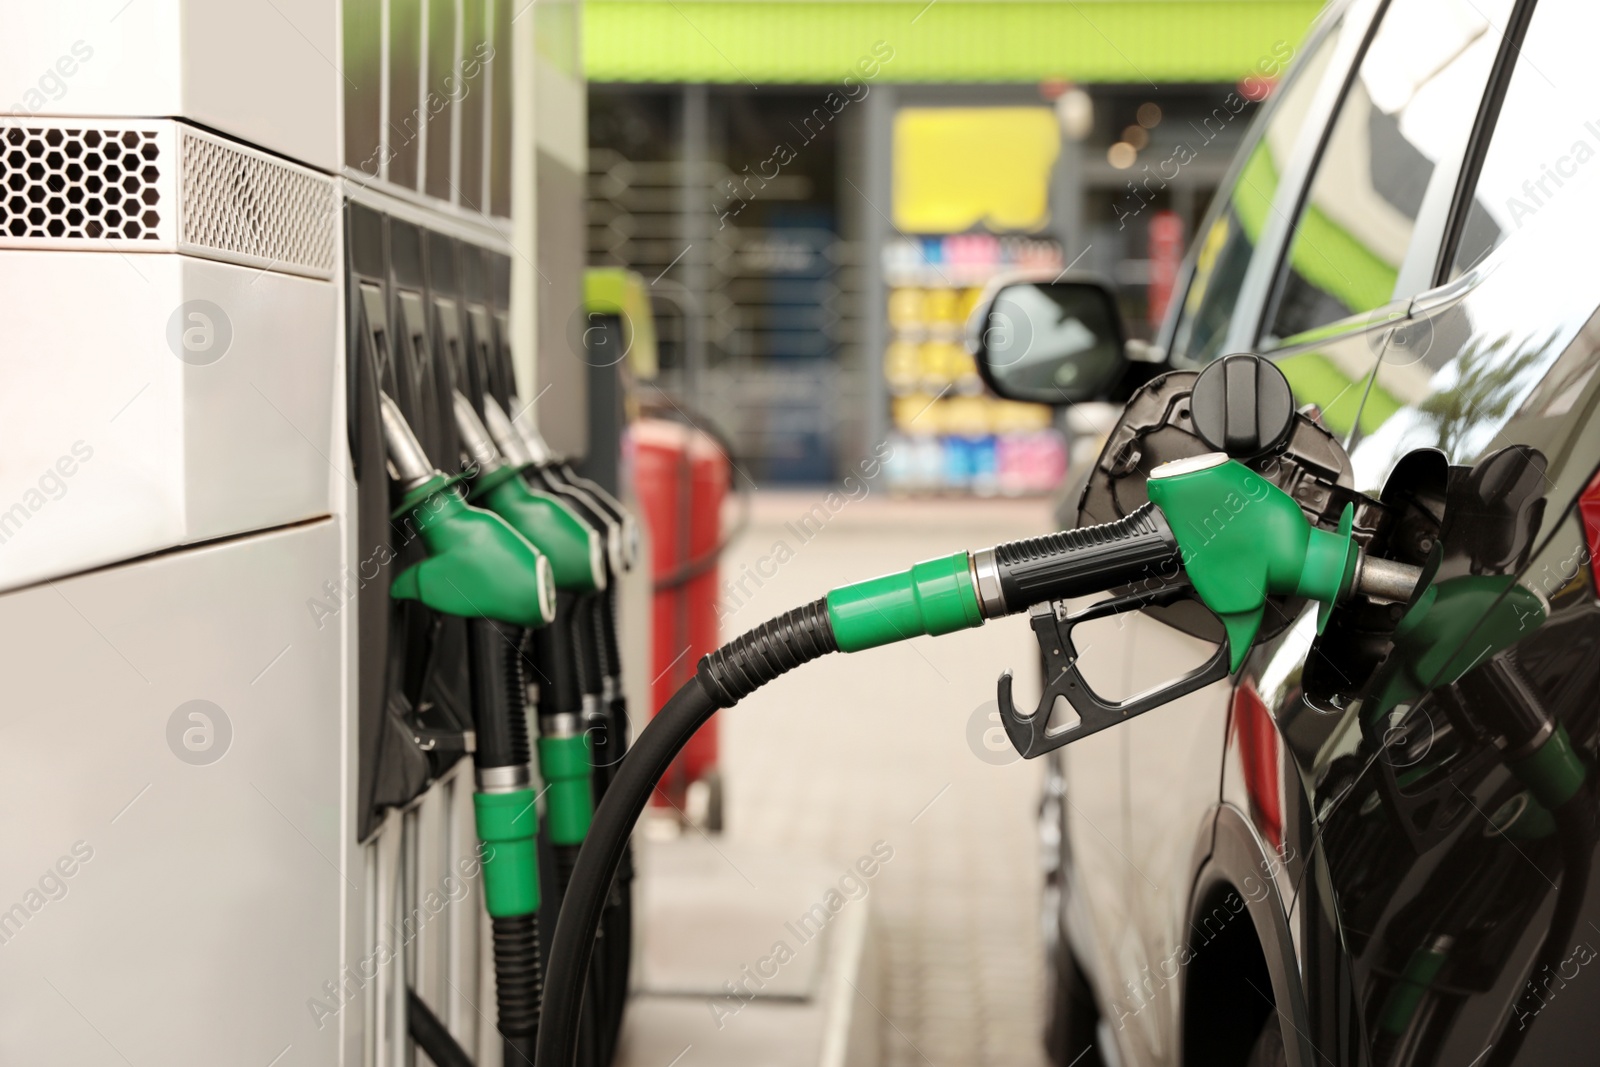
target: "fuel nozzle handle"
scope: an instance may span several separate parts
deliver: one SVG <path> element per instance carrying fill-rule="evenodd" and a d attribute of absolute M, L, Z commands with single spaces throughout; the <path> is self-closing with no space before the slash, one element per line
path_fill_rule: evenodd
<path fill-rule="evenodd" d="M 1120 520 L 1003 544 L 971 553 L 972 572 L 984 617 L 1012 614 L 1044 601 L 1088 595 L 1144 579 L 1175 579 L 1179 572 L 1179 545 L 1165 517 L 1154 505 L 1146 504 Z"/>
<path fill-rule="evenodd" d="M 1147 579 L 1170 580 L 1178 575 L 1178 544 L 1161 512 L 1148 504 L 1123 519 L 922 562 L 908 570 L 835 589 L 826 596 L 826 607 L 839 651 L 852 652 L 926 634 L 937 635 L 982 624 L 987 619 L 1018 613 L 1042 602 L 1089 594 Z"/>
<path fill-rule="evenodd" d="M 526 474 L 533 485 L 563 499 L 603 537 L 607 565 L 614 579 L 631 567 L 633 562 L 629 549 L 637 550 L 637 530 L 618 520 L 585 489 L 570 482 L 560 468 L 556 457 L 535 428 L 526 419 L 512 420 L 492 397 L 484 397 L 484 423 L 499 450 L 518 471 Z"/>

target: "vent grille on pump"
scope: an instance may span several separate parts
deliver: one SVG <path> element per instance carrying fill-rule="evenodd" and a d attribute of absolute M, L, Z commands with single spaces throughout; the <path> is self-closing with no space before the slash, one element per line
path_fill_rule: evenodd
<path fill-rule="evenodd" d="M 164 205 L 160 185 L 159 147 L 154 130 L 15 125 L 0 130 L 0 197 L 0 232 L 12 239 L 86 239 L 133 242 L 159 240 Z"/>
<path fill-rule="evenodd" d="M 329 177 L 176 121 L 40 119 L 0 119 L 0 248 L 134 252 L 176 252 L 274 271 L 328 278 L 335 266 L 338 206 Z"/>
<path fill-rule="evenodd" d="M 322 274 L 331 273 L 334 262 L 334 203 L 329 180 L 262 155 L 248 154 L 222 141 L 203 137 L 186 128 L 182 132 L 182 195 L 181 242 L 198 250 L 212 250 L 260 262 Z"/>

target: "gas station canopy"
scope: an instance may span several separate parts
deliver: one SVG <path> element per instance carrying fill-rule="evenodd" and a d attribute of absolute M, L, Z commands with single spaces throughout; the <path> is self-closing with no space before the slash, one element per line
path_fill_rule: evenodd
<path fill-rule="evenodd" d="M 813 0 L 585 0 L 583 48 L 587 78 L 595 82 L 822 84 L 846 79 L 907 83 L 949 82 L 1026 83 L 1055 79 L 1087 83 L 1141 83 L 1228 82 L 1249 75 L 1283 43 L 1297 45 L 1322 4 L 1315 0 Z"/>

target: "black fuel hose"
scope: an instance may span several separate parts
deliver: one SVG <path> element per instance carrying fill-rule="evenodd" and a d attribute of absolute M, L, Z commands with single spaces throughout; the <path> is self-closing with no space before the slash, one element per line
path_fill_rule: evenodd
<path fill-rule="evenodd" d="M 610 783 L 581 850 L 551 944 L 544 1013 L 535 1060 L 542 1065 L 570 1067 L 576 1055 L 586 977 L 598 927 L 633 828 L 661 776 L 693 735 L 717 710 L 728 707 L 771 680 L 804 663 L 837 650 L 825 600 L 819 600 L 763 624 L 701 659 L 696 676 L 684 684 L 667 702 L 640 735 Z"/>
<path fill-rule="evenodd" d="M 407 1020 L 409 1037 L 428 1057 L 436 1067 L 475 1067 L 473 1060 L 444 1025 L 414 990 L 407 988 Z"/>
<path fill-rule="evenodd" d="M 577 602 L 571 616 L 565 623 L 571 627 L 571 640 L 578 657 L 579 673 L 578 681 L 584 700 L 598 699 L 603 687 L 604 665 L 604 648 L 595 627 L 596 605 L 603 593 L 583 595 Z"/>
<path fill-rule="evenodd" d="M 602 702 L 595 721 L 585 723 L 593 748 L 594 783 L 596 803 L 602 798 L 627 749 L 629 725 L 627 700 L 624 694 L 618 634 L 616 591 L 614 586 L 598 596 L 593 621 L 602 658 L 604 674 L 601 689 Z"/>
<path fill-rule="evenodd" d="M 603 916 L 603 936 L 598 946 L 603 955 L 603 965 L 607 983 L 601 1023 L 601 1063 L 612 1063 L 619 1040 L 626 1009 L 631 969 L 632 932 L 633 926 L 631 876 L 631 855 L 625 853 L 618 875 L 613 881 L 612 894 Z"/>
<path fill-rule="evenodd" d="M 548 691 L 541 691 L 540 719 L 565 714 L 588 729 L 589 708 L 601 708 L 605 651 L 595 624 L 598 604 L 604 601 L 605 593 L 577 594 L 558 590 L 558 618 L 555 624 L 535 632 L 537 656 L 548 672 Z M 579 1062 L 583 1067 L 604 1063 L 607 1043 L 605 1019 L 609 1013 L 607 955 L 603 953 L 589 977 L 592 992 L 585 1010 Z M 569 885 L 580 847 L 575 843 L 557 843 L 550 848 L 555 866 L 555 906 L 558 914 L 570 897 Z M 599 935 L 602 942 L 608 941 L 604 927 Z"/>
<path fill-rule="evenodd" d="M 582 715 L 582 687 L 578 650 L 573 647 L 574 632 L 570 624 L 570 616 L 577 608 L 577 596 L 564 590 L 557 590 L 557 619 L 553 624 L 531 631 L 532 658 L 540 675 L 538 700 L 540 717 L 561 714 Z"/>
<path fill-rule="evenodd" d="M 616 585 L 612 585 L 602 594 L 595 618 L 595 623 L 602 645 L 608 675 L 620 679 L 622 668 L 622 658 L 620 649 L 619 626 Z"/>
<path fill-rule="evenodd" d="M 475 736 L 474 764 L 479 769 L 528 766 L 531 753 L 525 714 L 526 691 L 521 670 L 521 650 L 525 632 L 521 627 L 484 618 L 473 618 L 468 623 L 468 642 L 471 665 L 470 683 Z"/>
<path fill-rule="evenodd" d="M 591 718 L 586 708 L 585 725 L 592 747 L 594 801 L 597 805 L 603 800 L 617 767 L 627 750 L 629 726 L 627 701 L 624 693 L 616 607 L 617 588 L 615 583 L 596 597 L 593 626 L 602 661 L 604 675 L 600 699 Z M 624 852 L 602 920 L 601 937 L 597 947 L 599 958 L 592 969 L 602 978 L 595 1008 L 599 1017 L 599 1061 L 607 1065 L 613 1060 L 626 1010 L 631 973 L 633 864 L 630 844 Z"/>
<path fill-rule="evenodd" d="M 557 709 L 578 714 L 586 730 L 592 726 L 586 713 L 593 707 L 595 716 L 603 714 L 603 695 L 607 648 L 596 628 L 597 605 L 606 601 L 607 592 L 569 598 L 563 605 L 558 592 L 558 622 L 546 630 L 562 629 L 564 650 L 551 656 L 558 694 Z M 607 543 L 621 550 L 625 529 L 622 511 L 598 485 L 576 475 L 568 464 L 551 461 L 528 470 L 531 483 L 562 498 L 579 517 L 606 536 Z M 580 1067 L 608 1062 L 608 1018 L 621 1015 L 612 1005 L 614 984 L 608 974 L 611 951 L 606 951 L 588 977 L 592 991 L 582 1024 Z M 577 850 L 576 846 L 556 846 L 555 855 L 560 907 L 564 909 L 571 895 L 568 885 Z M 611 569 L 609 586 L 614 589 L 623 561 L 620 554 L 607 554 Z M 610 941 L 602 928 L 595 933 L 602 942 Z"/>
<path fill-rule="evenodd" d="M 581 847 L 550 947 L 547 987 L 537 1049 L 539 1067 L 572 1067 L 579 1048 L 585 993 L 597 933 L 635 824 L 672 761 L 716 711 L 731 706 L 780 675 L 833 651 L 857 651 L 924 634 L 949 633 L 1053 599 L 1107 589 L 1147 577 L 1177 556 L 1177 542 L 1162 515 L 1152 505 L 1112 524 L 1001 545 L 919 564 L 908 571 L 835 590 L 828 596 L 774 618 L 700 659 L 695 675 L 662 706 L 616 769 Z M 832 618 L 837 610 L 846 640 L 842 646 Z"/>
<path fill-rule="evenodd" d="M 579 683 L 583 696 L 583 726 L 593 744 L 593 789 L 596 804 L 604 796 L 613 768 L 626 750 L 626 706 L 621 694 L 621 660 L 614 602 L 621 574 L 615 567 L 626 562 L 631 519 L 624 508 L 599 485 L 576 474 L 568 463 L 553 463 L 539 473 L 547 487 L 562 492 L 582 517 L 618 541 L 624 555 L 614 559 L 609 588 L 582 598 L 571 613 L 572 642 L 579 655 Z M 631 855 L 625 852 L 619 875 L 613 882 L 597 938 L 597 954 L 590 969 L 579 1061 L 581 1066 L 610 1063 L 618 1039 L 625 1009 L 631 962 Z M 557 848 L 558 875 L 564 898 L 578 849 Z"/>

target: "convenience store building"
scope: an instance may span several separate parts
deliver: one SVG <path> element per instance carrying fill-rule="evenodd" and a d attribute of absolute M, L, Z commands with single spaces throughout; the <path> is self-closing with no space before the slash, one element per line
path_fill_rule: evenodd
<path fill-rule="evenodd" d="M 1047 491 L 1060 481 L 1066 452 L 1050 411 L 986 397 L 962 345 L 966 317 L 991 278 L 1010 270 L 1090 271 L 1115 281 L 1134 335 L 1149 338 L 1165 309 L 1180 260 L 1256 108 L 1292 59 L 1320 4 L 1301 0 L 1082 0 L 1078 3 L 976 0 L 741 0 L 734 2 L 587 0 L 583 51 L 588 81 L 589 262 L 633 268 L 648 284 L 660 333 L 663 389 L 689 412 L 715 420 L 733 441 L 742 468 L 763 483 L 827 483 L 888 442 L 887 487 L 896 491 L 1020 494 Z"/>

